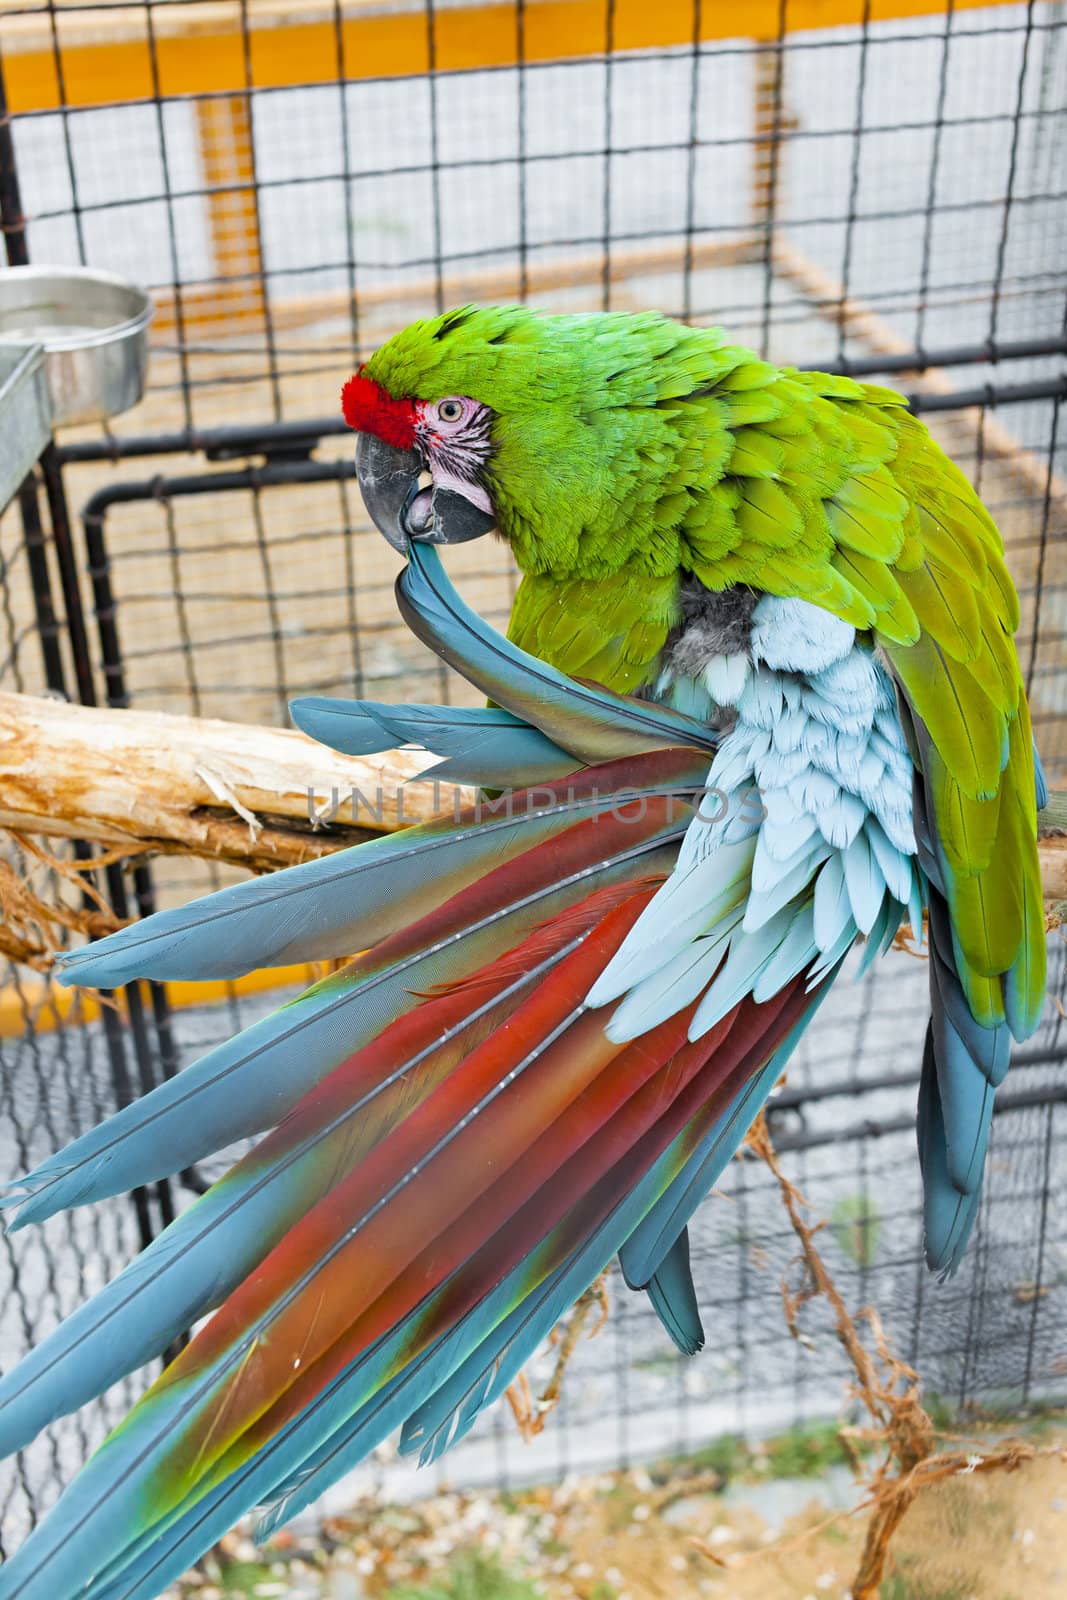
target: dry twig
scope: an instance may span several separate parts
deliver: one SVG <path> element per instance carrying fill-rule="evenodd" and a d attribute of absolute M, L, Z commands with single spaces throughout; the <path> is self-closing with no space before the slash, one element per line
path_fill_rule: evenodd
<path fill-rule="evenodd" d="M 560 1397 L 563 1378 L 594 1307 L 600 1308 L 595 1325 L 588 1331 L 587 1338 L 595 1338 L 605 1326 L 610 1311 L 606 1272 L 601 1274 L 577 1301 L 566 1318 L 561 1321 L 553 1331 L 551 1339 L 556 1348 L 556 1361 L 549 1381 L 539 1397 L 534 1397 L 524 1370 L 506 1391 L 506 1396 L 522 1438 L 528 1442 L 541 1433 L 548 1415 L 555 1409 Z"/>
<path fill-rule="evenodd" d="M 97 939 L 124 925 L 88 883 L 80 881 L 79 885 L 96 905 L 73 908 L 55 899 L 45 902 L 16 872 L 10 862 L 0 858 L 0 956 L 40 971 L 47 971 L 53 964 L 52 953 L 59 941 L 59 930 L 66 929 Z M 57 861 L 40 848 L 19 837 L 18 842 L 43 864 L 67 878 L 79 879 L 70 864 Z"/>
<path fill-rule="evenodd" d="M 0 692 L 0 826 L 27 834 L 83 839 L 105 846 L 113 859 L 145 852 L 195 855 L 262 871 L 290 865 L 452 808 L 464 795 L 453 786 L 410 781 L 434 762 L 424 751 L 399 750 L 361 757 L 341 755 L 294 730 L 262 727 L 163 713 L 77 706 L 54 700 Z"/>
<path fill-rule="evenodd" d="M 786 1323 L 792 1337 L 801 1340 L 800 1315 L 807 1302 L 822 1296 L 832 1309 L 835 1331 L 854 1372 L 850 1393 L 862 1403 L 871 1420 L 869 1427 L 842 1428 L 840 1435 L 858 1472 L 860 1462 L 849 1441 L 859 1438 L 881 1448 L 881 1457 L 867 1481 L 865 1497 L 851 1510 L 836 1513 L 792 1541 L 754 1553 L 756 1559 L 772 1550 L 782 1553 L 831 1523 L 864 1511 L 870 1512 L 859 1569 L 851 1585 L 852 1600 L 876 1600 L 891 1560 L 891 1542 L 911 1504 L 927 1487 L 951 1477 L 1011 1470 L 1042 1455 L 1066 1456 L 1060 1448 L 1040 1449 L 1020 1439 L 1003 1440 L 992 1449 L 938 1448 L 938 1439 L 958 1445 L 959 1441 L 939 1432 L 920 1403 L 918 1374 L 892 1351 L 877 1311 L 868 1306 L 852 1316 L 814 1242 L 824 1223 L 809 1224 L 802 1214 L 808 1203 L 782 1171 L 761 1114 L 748 1137 L 748 1146 L 768 1167 L 777 1182 L 789 1220 L 799 1242 L 807 1282 L 797 1291 L 781 1286 Z M 718 1565 L 734 1565 L 740 1558 L 723 1558 L 704 1541 L 694 1540 L 696 1547 Z M 861 1336 L 858 1322 L 866 1323 L 872 1351 Z"/>

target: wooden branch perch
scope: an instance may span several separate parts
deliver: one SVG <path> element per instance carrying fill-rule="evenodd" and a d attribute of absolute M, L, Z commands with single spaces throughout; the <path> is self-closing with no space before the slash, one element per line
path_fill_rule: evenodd
<path fill-rule="evenodd" d="M 108 846 L 113 851 L 184 853 L 227 861 L 259 871 L 285 866 L 428 817 L 453 805 L 454 787 L 407 781 L 434 761 L 423 752 L 397 751 L 357 758 L 336 754 L 299 732 L 154 712 L 80 707 L 55 699 L 0 693 L 0 826 L 21 833 L 77 838 Z"/>
<path fill-rule="evenodd" d="M 328 852 L 380 831 L 419 821 L 453 806 L 456 789 L 428 781 L 408 782 L 433 761 L 425 753 L 400 750 L 359 758 L 336 755 L 299 732 L 154 712 L 87 708 L 52 699 L 0 693 L 0 826 L 22 833 L 79 838 L 108 846 L 112 851 L 189 853 L 266 871 Z M 1041 864 L 1047 901 L 1067 902 L 1067 793 L 1058 793 L 1042 816 Z M 309 791 L 321 819 L 316 825 L 309 816 Z"/>

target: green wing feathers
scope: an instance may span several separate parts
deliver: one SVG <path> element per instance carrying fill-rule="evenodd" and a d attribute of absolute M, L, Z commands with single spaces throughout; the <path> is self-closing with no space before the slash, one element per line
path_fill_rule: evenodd
<path fill-rule="evenodd" d="M 895 480 L 908 497 L 918 551 L 895 575 L 921 626 L 913 643 L 876 631 L 920 735 L 921 771 L 951 918 L 960 980 L 974 1016 L 987 1027 L 1007 1020 L 1016 1037 L 1026 1037 L 1037 1025 L 1045 994 L 1045 928 L 1036 841 L 1036 801 L 1031 728 L 1023 680 L 1012 637 L 1019 623 L 1018 598 L 1005 564 L 999 532 L 966 479 L 915 419 L 900 417 L 898 450 L 890 466 Z"/>
<path fill-rule="evenodd" d="M 515 600 L 510 638 L 570 674 L 630 693 L 653 680 L 657 660 L 680 614 L 679 579 L 690 571 L 712 591 L 739 584 L 820 604 L 871 637 L 893 673 L 913 736 L 913 752 L 925 788 L 930 850 L 946 889 L 961 982 L 975 1018 L 988 1027 L 1007 1020 L 1018 1037 L 1035 1027 L 1044 996 L 1044 925 L 1036 846 L 1035 788 L 1027 705 L 1013 637 L 1019 621 L 1018 602 L 997 528 L 968 481 L 894 391 L 839 376 L 779 369 L 720 343 L 695 366 L 659 379 L 654 413 L 666 441 L 643 466 L 659 487 L 650 505 L 630 509 L 644 536 L 645 560 L 629 557 L 609 571 L 603 543 L 591 531 L 571 571 L 527 571 Z M 676 329 L 678 363 L 697 333 Z M 625 431 L 625 404 L 610 409 L 613 429 Z M 648 395 L 637 396 L 647 420 Z"/>
<path fill-rule="evenodd" d="M 680 618 L 678 573 L 659 577 L 626 569 L 603 579 L 557 578 L 550 574 L 527 574 L 518 585 L 507 638 L 575 679 L 592 680 L 619 693 L 632 693 L 647 682 L 672 627 Z"/>
<path fill-rule="evenodd" d="M 1036 844 L 1035 784 L 1028 707 L 1013 638 L 1019 622 L 1018 600 L 997 528 L 968 481 L 894 392 L 839 377 L 785 371 L 768 378 L 760 365 L 762 386 L 722 395 L 730 407 L 746 402 L 734 421 L 736 444 L 726 475 L 708 496 L 723 502 L 690 537 L 691 568 L 714 589 L 733 582 L 812 600 L 870 634 L 891 668 L 912 729 L 931 833 L 928 843 L 945 884 L 961 983 L 976 1019 L 988 1027 L 1007 1021 L 1016 1037 L 1026 1037 L 1037 1024 L 1045 989 L 1045 931 Z"/>

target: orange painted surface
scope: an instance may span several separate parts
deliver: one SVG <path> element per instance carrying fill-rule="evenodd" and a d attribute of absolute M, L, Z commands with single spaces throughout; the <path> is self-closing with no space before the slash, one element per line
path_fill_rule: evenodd
<path fill-rule="evenodd" d="M 13 113 L 151 99 L 155 93 L 147 38 L 133 35 L 134 20 L 123 13 L 62 13 L 55 17 L 62 55 L 65 101 L 60 95 L 49 24 L 24 17 L 0 23 L 9 105 Z M 156 39 L 160 94 L 167 96 L 337 82 L 338 40 L 332 20 L 301 20 L 298 4 L 284 17 L 251 11 L 250 86 L 241 31 L 227 11 L 211 29 L 192 12 L 185 33 L 178 15 Z M 344 75 L 348 81 L 424 73 L 430 60 L 427 18 L 421 7 L 408 11 L 381 10 L 369 4 L 349 12 L 342 24 Z M 434 55 L 438 70 L 458 70 L 513 65 L 518 55 L 515 9 L 505 1 L 442 9 L 435 14 Z M 525 7 L 525 61 L 537 62 L 600 56 L 607 48 L 605 0 L 529 0 Z M 613 43 L 616 51 L 674 47 L 692 42 L 694 0 L 616 0 Z M 776 39 L 780 25 L 780 0 L 703 0 L 701 37 L 704 42 L 727 38 Z M 785 29 L 787 33 L 859 24 L 864 14 L 863 0 L 788 0 Z M 872 23 L 942 13 L 942 0 L 871 0 Z M 956 11 L 992 5 L 997 0 L 957 0 Z"/>
<path fill-rule="evenodd" d="M 0 987 L 0 1038 L 23 1037 L 29 1026 L 35 1032 L 48 1032 L 65 1025 L 95 1022 L 100 1018 L 102 1005 L 95 991 L 70 989 L 43 978 L 25 976 L 17 986 L 13 983 Z M 247 996 L 297 984 L 305 987 L 318 980 L 327 970 L 325 965 L 303 964 L 261 969 L 234 980 L 175 981 L 165 984 L 169 1004 L 176 1009 L 219 1003 L 233 996 Z M 117 1008 L 124 1017 L 125 1010 L 120 1001 Z"/>
<path fill-rule="evenodd" d="M 254 173 L 252 111 L 247 97 L 242 94 L 199 100 L 196 109 L 201 165 L 208 191 L 207 206 L 215 269 L 220 281 L 207 298 L 206 309 L 193 296 L 183 306 L 182 333 L 204 334 L 224 319 L 229 329 L 258 330 L 264 325 L 265 305 Z M 175 315 L 173 332 L 179 332 Z"/>

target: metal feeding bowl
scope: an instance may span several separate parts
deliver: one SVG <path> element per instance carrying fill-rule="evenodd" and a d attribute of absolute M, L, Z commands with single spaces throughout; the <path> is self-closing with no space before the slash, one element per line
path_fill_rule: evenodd
<path fill-rule="evenodd" d="M 86 268 L 27 266 L 0 270 L 0 346 L 42 346 L 45 353 L 44 368 L 54 425 L 110 419 L 135 405 L 144 392 L 147 362 L 147 330 L 155 308 L 147 292 L 113 275 Z"/>
<path fill-rule="evenodd" d="M 4 509 L 20 487 L 51 438 L 51 410 L 44 368 L 44 353 L 40 345 L 26 346 L 0 344 L 0 510 Z"/>

